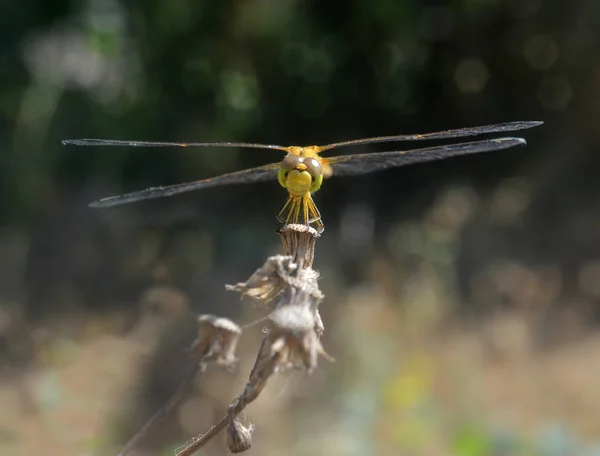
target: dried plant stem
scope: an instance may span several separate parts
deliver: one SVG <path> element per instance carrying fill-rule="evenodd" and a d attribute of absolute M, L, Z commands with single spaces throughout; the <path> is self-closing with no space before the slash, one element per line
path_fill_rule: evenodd
<path fill-rule="evenodd" d="M 264 387 L 266 383 L 265 371 L 270 371 L 269 374 L 272 374 L 279 358 L 279 354 L 273 356 L 269 363 L 261 363 L 261 358 L 260 353 L 251 372 L 250 378 L 242 394 L 235 399 L 229 407 L 226 415 L 224 416 L 205 433 L 195 438 L 183 449 L 175 454 L 178 456 L 190 456 L 226 428 L 229 423 L 245 409 L 247 405 L 257 398 Z M 263 339 L 263 343 L 261 347 L 261 353 L 266 348 L 265 339 Z M 265 379 L 257 383 L 257 379 Z"/>
<path fill-rule="evenodd" d="M 199 324 L 198 335 L 188 351 L 193 361 L 192 365 L 183 379 L 179 387 L 164 406 L 156 412 L 148 422 L 131 438 L 117 456 L 124 456 L 136 447 L 145 438 L 149 431 L 153 427 L 181 402 L 199 370 L 204 370 L 207 363 L 211 362 L 230 369 L 237 362 L 234 353 L 241 334 L 241 328 L 230 320 L 210 315 L 200 315 L 197 319 Z"/>
<path fill-rule="evenodd" d="M 179 387 L 164 406 L 155 413 L 152 417 L 127 443 L 118 454 L 117 456 L 124 456 L 136 447 L 146 436 L 149 430 L 153 427 L 169 413 L 172 409 L 178 405 L 185 396 L 198 371 L 200 368 L 200 363 L 198 359 L 188 371 L 188 372 L 182 381 Z"/>
<path fill-rule="evenodd" d="M 207 443 L 214 437 L 226 428 L 230 420 L 229 415 L 225 415 L 214 425 L 204 434 L 195 439 L 190 443 L 182 450 L 176 453 L 177 456 L 190 456 Z"/>
<path fill-rule="evenodd" d="M 304 225 L 286 225 L 280 229 L 280 236 L 286 255 L 278 255 L 268 258 L 264 265 L 253 274 L 246 282 L 226 287 L 258 300 L 264 306 L 272 310 L 262 343 L 248 380 L 242 393 L 232 401 L 225 416 L 204 433 L 195 438 L 181 451 L 177 452 L 177 456 L 190 456 L 203 446 L 220 432 L 227 428 L 227 440 L 230 451 L 237 453 L 247 450 L 252 444 L 251 438 L 252 426 L 244 426 L 236 418 L 263 390 L 269 378 L 279 371 L 289 369 L 302 369 L 309 373 L 316 367 L 318 355 L 331 359 L 324 351 L 319 339 L 323 331 L 323 326 L 318 311 L 318 305 L 324 297 L 317 284 L 318 273 L 312 269 L 315 242 L 319 235 L 315 230 Z"/>

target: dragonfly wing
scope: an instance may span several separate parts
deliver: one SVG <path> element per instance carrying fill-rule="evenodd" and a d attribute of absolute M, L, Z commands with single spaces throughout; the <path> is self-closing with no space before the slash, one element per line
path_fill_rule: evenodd
<path fill-rule="evenodd" d="M 217 177 L 186 183 L 162 187 L 152 187 L 144 190 L 116 196 L 105 198 L 90 204 L 90 206 L 95 208 L 106 207 L 130 203 L 143 200 L 170 196 L 182 193 L 213 187 L 226 185 L 251 183 L 275 180 L 280 162 L 271 164 L 222 175 Z"/>
<path fill-rule="evenodd" d="M 541 125 L 544 122 L 536 121 L 517 121 L 512 122 L 473 127 L 462 128 L 431 133 L 417 134 L 410 134 L 390 136 L 384 136 L 347 141 L 326 145 L 319 148 L 320 151 L 325 151 L 337 148 L 365 144 L 388 142 L 409 141 L 434 140 L 460 138 L 493 133 L 504 133 L 514 131 L 527 129 Z"/>
<path fill-rule="evenodd" d="M 214 147 L 249 148 L 267 149 L 271 149 L 287 151 L 287 149 L 281 146 L 255 143 L 233 142 L 168 142 L 117 140 L 95 139 L 89 139 L 71 139 L 62 141 L 62 145 L 89 146 L 108 146 L 131 147 L 178 147 L 182 148 L 195 147 Z"/>
<path fill-rule="evenodd" d="M 364 174 L 407 165 L 443 159 L 456 156 L 499 150 L 526 144 L 525 140 L 521 138 L 500 138 L 488 140 L 463 143 L 402 151 L 350 155 L 328 158 L 328 163 L 332 165 L 333 176 L 348 176 Z"/>

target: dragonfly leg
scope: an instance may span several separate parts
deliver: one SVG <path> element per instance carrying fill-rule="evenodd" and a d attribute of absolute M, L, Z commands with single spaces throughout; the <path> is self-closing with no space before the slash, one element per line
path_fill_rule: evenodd
<path fill-rule="evenodd" d="M 300 211 L 302 204 L 302 199 L 298 197 L 294 197 L 293 220 L 292 218 L 294 224 L 299 222 L 300 215 Z"/>
<path fill-rule="evenodd" d="M 308 226 L 309 222 L 309 206 L 306 195 L 303 198 L 302 204 L 303 214 L 303 218 L 305 222 Z M 309 198 L 310 198 L 310 194 L 307 194 Z"/>
<path fill-rule="evenodd" d="M 299 215 L 302 202 L 302 198 L 297 196 L 290 195 L 288 199 L 282 208 L 279 212 L 277 216 L 278 221 L 284 224 L 298 223 Z"/>
<path fill-rule="evenodd" d="M 320 235 L 324 231 L 324 226 L 321 220 L 321 215 L 313 201 L 310 192 L 302 196 L 289 196 L 287 201 L 277 215 L 277 220 L 283 224 L 303 223 L 309 226 L 314 225 Z"/>
<path fill-rule="evenodd" d="M 324 224 L 323 224 L 320 212 L 316 206 L 310 194 L 306 194 L 304 198 L 304 204 L 309 215 L 310 216 L 305 218 L 307 224 L 310 225 L 314 223 L 318 233 L 321 234 L 324 230 Z"/>
<path fill-rule="evenodd" d="M 289 207 L 292 203 L 292 198 L 293 197 L 289 196 L 286 202 L 277 215 L 277 220 L 283 224 L 285 224 L 287 218 L 286 213 L 290 212 L 289 211 Z"/>

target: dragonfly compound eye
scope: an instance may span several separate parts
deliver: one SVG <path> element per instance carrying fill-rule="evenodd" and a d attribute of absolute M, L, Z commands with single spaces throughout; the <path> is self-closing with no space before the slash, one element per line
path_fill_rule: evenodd
<path fill-rule="evenodd" d="M 320 163 L 317 159 L 313 158 L 307 158 L 309 159 L 305 159 L 303 163 L 306 165 L 307 170 L 311 176 L 315 179 L 322 175 L 322 167 Z"/>
<path fill-rule="evenodd" d="M 314 192 L 319 189 L 323 181 L 323 171 L 321 163 L 316 159 L 314 158 L 304 159 L 304 163 L 306 166 L 307 170 L 312 177 L 312 181 L 310 189 L 310 192 Z"/>
<path fill-rule="evenodd" d="M 281 164 L 281 168 L 288 172 L 296 168 L 299 164 L 303 162 L 303 158 L 299 156 L 291 155 L 287 155 L 283 160 Z"/>
<path fill-rule="evenodd" d="M 277 177 L 279 182 L 282 187 L 287 188 L 287 176 L 289 172 L 297 167 L 303 160 L 301 157 L 294 155 L 288 155 L 283 159 L 279 168 Z"/>

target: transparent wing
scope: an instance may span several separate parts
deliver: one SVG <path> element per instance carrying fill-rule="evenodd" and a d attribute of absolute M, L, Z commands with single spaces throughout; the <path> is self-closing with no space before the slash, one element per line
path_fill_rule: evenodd
<path fill-rule="evenodd" d="M 385 142 L 408 141 L 447 139 L 473 136 L 485 134 L 523 130 L 544 124 L 540 121 L 516 121 L 491 125 L 456 129 L 430 133 L 372 137 L 329 144 L 318 148 L 320 152 L 342 147 Z M 178 147 L 182 148 L 193 147 L 228 147 L 268 149 L 289 151 L 289 147 L 256 143 L 232 142 L 163 142 L 95 139 L 72 139 L 61 141 L 65 145 L 88 146 L 110 146 L 133 147 Z"/>
<path fill-rule="evenodd" d="M 193 147 L 217 147 L 252 148 L 267 149 L 282 150 L 286 151 L 287 149 L 281 146 L 254 143 L 234 142 L 158 142 L 140 141 L 118 140 L 88 139 L 71 139 L 62 141 L 62 145 L 91 146 L 110 146 L 133 147 L 178 147 L 182 148 Z"/>
<path fill-rule="evenodd" d="M 543 124 L 541 121 L 518 121 L 484 126 L 465 128 L 422 134 L 412 134 L 392 136 L 384 136 L 353 140 L 329 144 L 319 148 L 320 152 L 336 148 L 375 143 L 386 142 L 407 141 L 430 140 L 458 138 L 493 133 L 515 131 L 531 128 Z"/>
<path fill-rule="evenodd" d="M 106 198 L 97 201 L 90 204 L 90 206 L 95 208 L 106 207 L 130 203 L 142 200 L 166 197 L 182 193 L 213 187 L 227 185 L 253 183 L 271 180 L 275 180 L 280 162 L 236 172 L 226 174 L 216 177 L 187 183 L 179 184 L 163 187 L 152 187 L 144 190 Z"/>
<path fill-rule="evenodd" d="M 328 158 L 327 162 L 332 165 L 333 176 L 348 176 L 364 174 L 407 165 L 443 159 L 456 156 L 499 150 L 527 144 L 523 138 L 502 138 L 440 146 L 402 151 L 350 155 Z"/>

